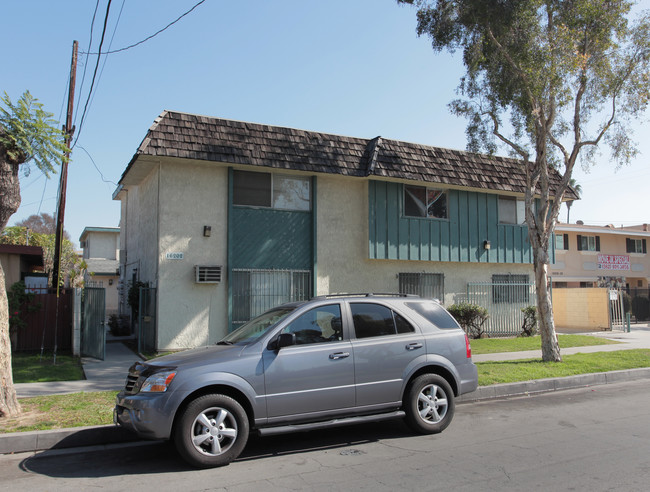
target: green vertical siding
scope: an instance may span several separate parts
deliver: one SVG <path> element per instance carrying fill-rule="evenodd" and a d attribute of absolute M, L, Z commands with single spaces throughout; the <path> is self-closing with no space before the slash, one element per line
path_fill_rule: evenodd
<path fill-rule="evenodd" d="M 532 263 L 532 255 L 526 226 L 498 224 L 498 198 L 496 194 L 479 193 L 456 190 L 448 190 L 448 220 L 403 217 L 403 189 L 401 184 L 378 181 L 369 181 L 369 256 L 374 259 L 501 263 Z M 483 243 L 487 240 L 491 242 L 491 250 L 485 250 Z"/>

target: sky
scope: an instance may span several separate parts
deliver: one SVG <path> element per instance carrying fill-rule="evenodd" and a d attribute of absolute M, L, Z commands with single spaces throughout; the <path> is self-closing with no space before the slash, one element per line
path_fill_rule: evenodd
<path fill-rule="evenodd" d="M 164 109 L 363 138 L 381 137 L 461 150 L 466 148 L 465 120 L 450 114 L 447 104 L 457 97 L 456 88 L 464 72 L 460 53 L 434 53 L 427 38 L 416 37 L 416 9 L 388 0 L 341 0 L 315 1 L 293 0 L 207 0 L 167 29 L 147 41 L 122 52 L 101 56 L 93 85 L 92 80 L 98 56 L 82 54 L 98 52 L 108 0 L 3 0 L 0 39 L 0 88 L 15 101 L 28 89 L 58 121 L 64 122 L 73 40 L 79 43 L 75 106 L 75 142 L 69 167 L 65 227 L 76 245 L 84 227 L 119 227 L 120 203 L 111 199 L 119 179 L 155 119 Z M 629 166 L 616 170 L 605 151 L 590 170 L 576 169 L 573 176 L 582 188 L 582 198 L 571 207 L 570 222 L 580 220 L 593 225 L 632 225 L 650 222 L 650 133 L 647 119 L 634 126 L 640 153 Z M 149 37 L 192 8 L 199 0 L 112 0 L 101 52 L 123 48 Z M 22 205 L 8 225 L 40 212 L 55 214 L 59 174 L 47 178 L 33 165 L 29 175 L 21 177 Z M 650 0 L 641 1 L 638 8 L 650 8 Z M 563 205 L 559 220 L 566 221 L 566 209 Z"/>

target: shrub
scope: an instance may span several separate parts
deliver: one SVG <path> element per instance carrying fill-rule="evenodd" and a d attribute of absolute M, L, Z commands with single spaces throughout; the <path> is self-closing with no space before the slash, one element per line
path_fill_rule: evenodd
<path fill-rule="evenodd" d="M 7 292 L 9 319 L 10 332 L 13 333 L 27 325 L 24 319 L 25 314 L 39 311 L 42 307 L 40 303 L 34 303 L 35 294 L 26 292 L 26 284 L 22 281 L 18 281 L 13 284 Z"/>
<path fill-rule="evenodd" d="M 488 317 L 487 309 L 477 305 L 466 303 L 461 303 L 450 306 L 448 310 L 466 332 L 469 337 L 475 339 L 482 338 L 485 334 L 483 326 Z"/>
<path fill-rule="evenodd" d="M 113 336 L 127 336 L 131 334 L 130 325 L 129 321 L 128 316 L 118 316 L 112 313 L 109 317 L 108 326 L 109 324 L 110 331 Z"/>
<path fill-rule="evenodd" d="M 531 305 L 521 309 L 524 316 L 522 327 L 522 331 L 520 335 L 524 337 L 529 337 L 533 336 L 537 334 L 537 315 L 536 306 Z"/>
<path fill-rule="evenodd" d="M 631 313 L 631 307 L 632 299 L 630 295 L 626 292 L 623 292 L 623 298 L 624 312 L 627 313 Z"/>

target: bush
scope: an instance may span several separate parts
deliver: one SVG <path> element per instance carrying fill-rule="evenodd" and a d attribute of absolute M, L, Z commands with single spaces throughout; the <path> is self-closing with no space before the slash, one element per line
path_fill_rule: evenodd
<path fill-rule="evenodd" d="M 537 334 L 537 315 L 536 306 L 531 305 L 521 309 L 524 316 L 522 327 L 522 331 L 520 336 L 525 337 L 529 337 L 533 336 Z"/>
<path fill-rule="evenodd" d="M 460 303 L 450 306 L 448 310 L 466 332 L 469 337 L 475 339 L 482 338 L 485 334 L 483 326 L 488 317 L 488 313 L 486 309 L 477 305 L 466 303 Z"/>
<path fill-rule="evenodd" d="M 39 311 L 42 307 L 40 303 L 34 303 L 35 294 L 26 292 L 26 284 L 22 281 L 18 281 L 13 284 L 7 292 L 7 293 L 10 332 L 14 333 L 18 330 L 27 326 L 24 318 L 27 314 Z"/>
<path fill-rule="evenodd" d="M 113 336 L 127 336 L 131 334 L 130 324 L 129 321 L 128 316 L 118 316 L 112 313 L 109 317 L 108 326 L 109 324 L 110 331 Z"/>
<path fill-rule="evenodd" d="M 644 321 L 648 319 L 650 312 L 650 300 L 646 297 L 637 296 L 632 299 L 631 308 L 632 306 L 632 312 L 635 317 L 636 321 Z"/>
<path fill-rule="evenodd" d="M 623 297 L 624 313 L 631 313 L 631 307 L 632 299 L 630 295 L 626 292 L 623 292 Z"/>

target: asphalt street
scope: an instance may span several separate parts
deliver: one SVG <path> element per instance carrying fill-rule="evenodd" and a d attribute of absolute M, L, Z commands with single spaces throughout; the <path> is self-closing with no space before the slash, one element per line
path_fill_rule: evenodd
<path fill-rule="evenodd" d="M 412 435 L 400 421 L 265 438 L 253 438 L 239 460 L 224 468 L 195 471 L 184 464 L 170 445 L 162 443 L 137 443 L 56 450 L 0 456 L 0 490 L 88 490 L 98 488 L 105 490 L 225 490 L 229 491 L 322 490 L 390 491 L 399 490 L 534 490 L 646 491 L 650 479 L 650 387 L 646 379 L 549 393 L 467 403 L 458 406 L 451 426 L 440 435 L 428 436 Z"/>

